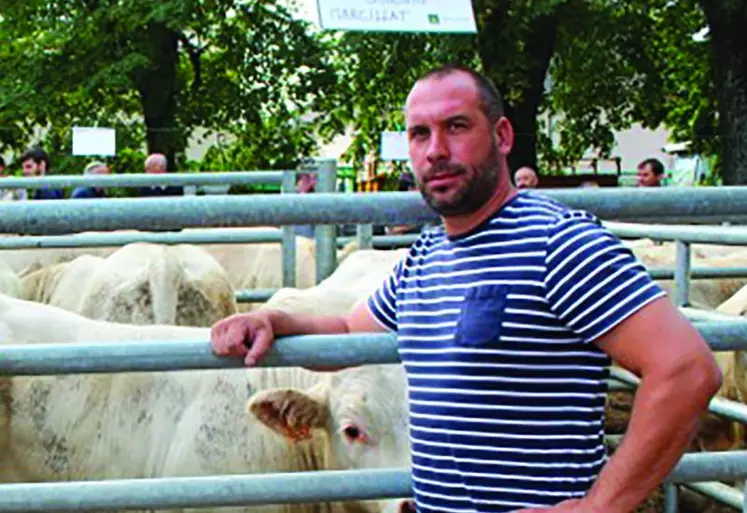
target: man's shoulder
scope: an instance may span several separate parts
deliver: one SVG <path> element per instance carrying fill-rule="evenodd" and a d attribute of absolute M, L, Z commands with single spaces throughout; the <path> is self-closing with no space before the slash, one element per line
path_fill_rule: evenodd
<path fill-rule="evenodd" d="M 526 191 L 517 195 L 517 207 L 522 208 L 522 217 L 545 225 L 553 232 L 561 230 L 572 225 L 585 224 L 601 225 L 601 220 L 595 215 L 585 210 L 571 207 L 561 202 L 536 191 Z"/>

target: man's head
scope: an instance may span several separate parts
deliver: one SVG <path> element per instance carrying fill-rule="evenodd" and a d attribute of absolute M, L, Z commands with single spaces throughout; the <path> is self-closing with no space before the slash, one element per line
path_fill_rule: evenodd
<path fill-rule="evenodd" d="M 538 184 L 539 180 L 536 171 L 532 168 L 527 166 L 523 166 L 516 171 L 514 175 L 514 180 L 515 184 L 518 189 L 532 188 L 536 188 Z"/>
<path fill-rule="evenodd" d="M 310 193 L 315 192 L 316 182 L 317 182 L 315 173 L 302 172 L 297 174 L 297 181 L 296 188 L 298 193 Z"/>
<path fill-rule="evenodd" d="M 417 189 L 417 185 L 413 176 L 409 171 L 406 171 L 401 173 L 398 179 L 397 184 L 397 189 L 401 192 L 412 191 Z"/>
<path fill-rule="evenodd" d="M 109 174 L 110 171 L 108 167 L 104 162 L 98 161 L 93 161 L 86 166 L 84 170 L 84 175 L 100 175 Z"/>
<path fill-rule="evenodd" d="M 20 161 L 24 176 L 28 177 L 43 176 L 49 171 L 50 167 L 49 158 L 46 152 L 42 149 L 37 147 L 28 150 L 21 156 Z"/>
<path fill-rule="evenodd" d="M 501 95 L 489 79 L 469 69 L 453 66 L 447 66 L 429 72 L 416 82 L 407 99 L 406 114 L 410 156 L 420 191 L 429 206 L 444 217 L 473 213 L 489 201 L 500 187 L 510 187 L 506 158 L 513 144 L 513 129 L 504 115 Z"/>
<path fill-rule="evenodd" d="M 0 175 L 3 175 L 5 172 L 6 168 L 6 164 L 4 159 L 1 155 L 0 157 Z"/>
<path fill-rule="evenodd" d="M 661 181 L 664 177 L 664 166 L 660 161 L 654 158 L 653 158 L 642 161 L 638 166 L 637 171 L 637 185 L 640 187 L 644 187 L 661 186 Z"/>
<path fill-rule="evenodd" d="M 167 160 L 165 155 L 159 153 L 155 153 L 148 156 L 145 161 L 145 173 L 150 174 L 161 174 L 167 172 Z"/>

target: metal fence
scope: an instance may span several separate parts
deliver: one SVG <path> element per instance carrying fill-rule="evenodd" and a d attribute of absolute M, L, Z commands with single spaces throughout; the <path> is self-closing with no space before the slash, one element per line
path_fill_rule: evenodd
<path fill-rule="evenodd" d="M 311 195 L 92 200 L 0 204 L 0 232 L 13 233 L 59 234 L 122 229 L 168 230 L 186 227 L 225 227 L 283 225 L 281 241 L 286 242 L 287 226 L 310 223 L 324 226 L 317 228 L 318 256 L 318 281 L 334 269 L 335 241 L 329 229 L 334 224 L 393 224 L 434 221 L 434 216 L 417 193 L 337 194 L 323 192 Z M 69 483 L 47 483 L 0 485 L 0 511 L 31 511 L 120 508 L 220 506 L 326 500 L 407 496 L 412 492 L 408 473 L 403 470 L 302 473 L 289 475 L 238 476 Z M 213 355 L 206 341 L 153 342 L 4 347 L 0 368 L 2 375 L 25 375 L 201 369 L 241 366 L 241 361 L 221 359 Z M 660 191 L 546 191 L 569 206 L 587 209 L 603 218 L 628 219 L 650 219 L 652 215 L 665 222 L 702 221 L 701 212 L 710 211 L 707 221 L 747 220 L 740 206 L 747 197 L 747 190 L 729 187 L 717 189 L 702 188 Z M 398 362 L 394 337 L 369 334 L 337 336 L 287 337 L 278 341 L 264 366 L 357 365 Z M 685 455 L 669 478 L 668 483 L 747 478 L 747 451 Z M 747 322 L 732 320 L 720 322 L 697 322 L 697 327 L 715 351 L 747 349 Z M 629 236 L 672 237 L 678 246 L 675 280 L 685 290 L 690 274 L 688 233 L 633 235 Z M 747 416 L 744 405 L 722 400 L 710 405 L 716 413 L 741 421 Z M 634 386 L 636 381 L 623 373 L 614 372 L 613 379 L 627 386 Z M 358 240 L 374 240 L 364 227 L 359 231 Z M 668 486 L 668 507 L 671 512 L 675 488 Z M 304 486 L 291 496 L 287 482 Z M 724 239 L 701 239 L 697 242 L 726 243 Z M 687 292 L 678 297 L 678 303 L 687 303 Z"/>

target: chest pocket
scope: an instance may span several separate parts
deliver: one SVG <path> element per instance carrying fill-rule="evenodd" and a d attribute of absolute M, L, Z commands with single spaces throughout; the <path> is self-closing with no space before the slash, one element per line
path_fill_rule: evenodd
<path fill-rule="evenodd" d="M 509 287 L 508 285 L 481 285 L 466 290 L 453 341 L 458 345 L 472 347 L 479 347 L 499 340 Z"/>

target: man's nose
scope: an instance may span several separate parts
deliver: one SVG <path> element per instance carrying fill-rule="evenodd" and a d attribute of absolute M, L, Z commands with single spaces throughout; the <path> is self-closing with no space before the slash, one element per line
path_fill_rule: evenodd
<path fill-rule="evenodd" d="M 427 155 L 428 161 L 432 163 L 441 160 L 448 159 L 450 155 L 448 143 L 444 134 L 434 131 L 430 139 Z"/>

